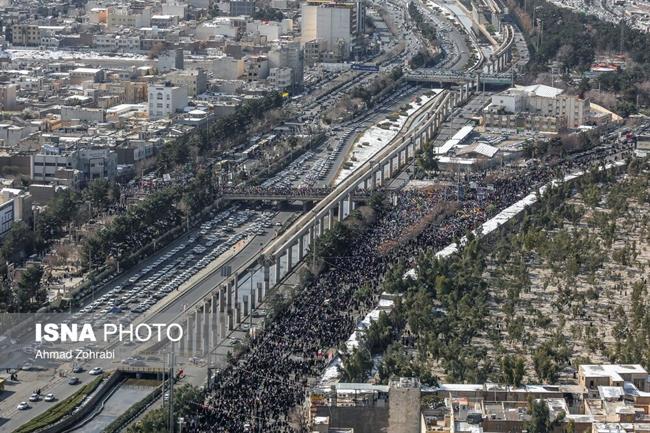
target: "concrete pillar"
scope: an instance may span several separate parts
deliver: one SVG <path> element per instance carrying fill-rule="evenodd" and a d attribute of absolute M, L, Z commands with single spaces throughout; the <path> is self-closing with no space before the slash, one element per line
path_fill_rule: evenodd
<path fill-rule="evenodd" d="M 202 328 L 201 332 L 202 336 L 202 346 L 201 351 L 204 355 L 208 352 L 210 345 L 210 323 L 209 318 L 210 320 L 210 315 L 209 311 L 210 301 L 206 300 L 203 304 L 202 323 Z"/>
<path fill-rule="evenodd" d="M 331 230 L 333 226 L 334 216 L 334 208 L 332 207 L 331 206 L 328 210 L 328 217 L 327 226 L 328 230 Z"/>
<path fill-rule="evenodd" d="M 339 222 L 343 221 L 344 217 L 344 210 L 343 205 L 344 201 L 342 200 L 338 202 L 338 220 Z"/>
<path fill-rule="evenodd" d="M 282 277 L 281 272 L 281 254 L 277 254 L 275 258 L 275 284 L 278 284 Z"/>
<path fill-rule="evenodd" d="M 303 259 L 304 249 L 304 234 L 300 234 L 298 240 L 298 250 L 299 248 L 298 255 L 298 261 L 300 261 Z"/>
<path fill-rule="evenodd" d="M 210 310 L 210 337 L 210 348 L 216 347 L 218 343 L 218 331 L 219 309 L 218 305 L 219 301 L 219 296 L 217 292 L 213 292 L 210 297 L 210 303 L 211 301 Z"/>
<path fill-rule="evenodd" d="M 227 309 L 226 295 L 227 297 L 225 287 L 221 286 L 219 293 L 219 313 L 217 319 L 217 323 L 218 327 L 217 338 L 220 340 L 226 337 L 226 320 L 228 308 Z"/>
<path fill-rule="evenodd" d="M 208 347 L 214 347 L 214 335 L 215 313 L 214 308 L 216 304 L 215 295 L 214 293 L 211 293 L 206 301 L 208 303 L 208 307 L 207 322 L 208 322 L 207 329 L 207 335 Z"/>
<path fill-rule="evenodd" d="M 348 210 L 349 214 L 351 214 L 353 209 L 353 202 L 352 193 L 349 193 L 347 197 L 348 205 Z"/>
<path fill-rule="evenodd" d="M 234 276 L 234 278 L 232 283 L 234 295 L 234 302 L 237 302 L 239 299 L 239 277 L 237 273 L 235 271 Z"/>
<path fill-rule="evenodd" d="M 247 317 L 249 314 L 249 297 L 245 295 L 243 297 L 243 317 Z"/>
<path fill-rule="evenodd" d="M 228 313 L 227 314 L 227 331 L 231 331 L 234 330 L 235 325 L 234 324 L 234 318 L 233 313 L 234 315 L 233 309 L 229 309 Z M 224 337 L 225 339 L 225 334 Z"/>
<path fill-rule="evenodd" d="M 190 347 L 190 351 L 193 356 L 196 353 L 198 348 L 198 344 L 199 324 L 198 325 L 199 319 L 198 310 L 194 310 L 192 313 L 192 337 L 190 341 L 191 346 Z"/>
<path fill-rule="evenodd" d="M 309 228 L 308 239 L 309 237 L 309 248 L 312 249 L 314 248 L 316 236 L 315 235 L 316 229 L 315 224 L 312 224 Z"/>
<path fill-rule="evenodd" d="M 266 291 L 264 290 L 263 285 L 258 283 L 257 286 L 257 299 L 259 304 L 261 304 L 263 302 L 265 295 Z"/>
<path fill-rule="evenodd" d="M 241 301 L 237 301 L 235 305 L 235 326 L 239 325 L 241 323 L 242 315 L 242 303 Z"/>
<path fill-rule="evenodd" d="M 221 313 L 225 312 L 226 308 L 227 308 L 226 299 L 227 295 L 226 291 L 226 287 L 222 285 L 223 286 L 219 286 L 219 310 Z"/>
<path fill-rule="evenodd" d="M 265 294 L 266 293 L 267 293 L 269 288 L 270 282 L 270 269 L 269 264 L 265 262 L 263 266 L 264 280 L 261 288 L 263 291 L 258 297 L 259 302 L 261 303 Z"/>
<path fill-rule="evenodd" d="M 248 293 L 250 310 L 252 311 L 256 306 L 256 300 L 258 299 L 256 295 L 256 289 L 254 286 L 254 277 L 253 279 L 254 271 L 251 275 L 250 281 L 248 289 L 249 291 Z"/>
<path fill-rule="evenodd" d="M 189 353 L 189 348 L 190 344 L 189 344 L 191 332 L 190 331 L 191 320 L 189 312 L 186 316 L 184 330 L 184 335 L 182 340 L 181 341 L 181 352 L 185 353 Z"/>
<path fill-rule="evenodd" d="M 289 245 L 289 246 L 287 250 L 287 274 L 292 270 L 293 264 L 292 265 L 293 257 L 293 245 Z"/>
<path fill-rule="evenodd" d="M 372 171 L 372 175 L 371 184 L 373 190 L 375 190 L 377 187 L 377 172 L 373 170 L 370 171 Z"/>

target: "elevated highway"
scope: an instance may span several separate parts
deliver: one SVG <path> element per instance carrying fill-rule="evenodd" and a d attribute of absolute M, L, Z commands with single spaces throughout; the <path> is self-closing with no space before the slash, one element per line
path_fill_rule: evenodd
<path fill-rule="evenodd" d="M 422 107 L 407 122 L 401 132 L 370 160 L 363 164 L 346 179 L 335 187 L 310 210 L 302 215 L 282 233 L 264 247 L 253 257 L 230 274 L 223 282 L 190 305 L 172 321 L 184 324 L 186 331 L 180 345 L 180 352 L 195 355 L 205 355 L 239 325 L 248 314 L 261 303 L 270 289 L 278 285 L 298 264 L 306 255 L 317 239 L 337 222 L 346 218 L 356 208 L 358 201 L 365 201 L 369 191 L 384 185 L 410 161 L 425 143 L 434 138 L 444 120 L 455 107 L 465 103 L 477 86 L 472 83 L 463 83 L 458 91 L 444 90 Z M 269 199 L 265 194 L 259 196 L 245 195 L 252 198 Z M 286 198 L 284 194 L 278 194 L 277 198 Z"/>

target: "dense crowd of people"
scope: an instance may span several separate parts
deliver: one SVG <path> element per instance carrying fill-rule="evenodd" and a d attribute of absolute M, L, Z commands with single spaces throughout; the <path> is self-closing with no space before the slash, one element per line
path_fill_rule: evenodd
<path fill-rule="evenodd" d="M 329 268 L 310 281 L 292 301 L 236 361 L 218 374 L 211 388 L 206 391 L 204 400 L 196 403 L 196 414 L 185 419 L 191 431 L 206 432 L 288 432 L 305 430 L 295 409 L 304 402 L 308 388 L 306 379 L 320 375 L 327 362 L 323 352 L 346 340 L 353 331 L 358 318 L 373 306 L 380 291 L 381 279 L 391 264 L 400 261 L 411 264 L 425 250 L 439 250 L 489 218 L 487 207 L 502 209 L 563 172 L 583 168 L 603 159 L 603 153 L 593 154 L 549 167 L 541 164 L 534 167 L 475 175 L 463 180 L 466 189 L 462 197 L 450 196 L 450 189 L 433 192 L 404 191 L 371 228 L 359 236 L 347 256 L 328 259 Z M 436 206 L 451 198 L 457 202 L 452 212 L 448 212 L 443 219 L 425 227 L 416 236 L 385 253 L 379 253 L 378 246 L 387 240 L 402 235 L 406 226 L 416 223 Z M 375 296 L 364 299 L 354 296 L 356 289 L 369 284 Z"/>

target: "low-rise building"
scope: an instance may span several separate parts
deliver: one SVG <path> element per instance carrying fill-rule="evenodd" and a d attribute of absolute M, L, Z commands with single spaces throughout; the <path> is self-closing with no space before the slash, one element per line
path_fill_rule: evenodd
<path fill-rule="evenodd" d="M 486 126 L 492 126 L 508 128 L 517 128 L 536 129 L 555 132 L 563 128 L 577 128 L 588 121 L 589 113 L 589 101 L 574 95 L 565 94 L 562 89 L 555 88 L 543 85 L 534 85 L 530 86 L 517 86 L 492 96 L 491 103 L 484 111 L 484 118 Z"/>

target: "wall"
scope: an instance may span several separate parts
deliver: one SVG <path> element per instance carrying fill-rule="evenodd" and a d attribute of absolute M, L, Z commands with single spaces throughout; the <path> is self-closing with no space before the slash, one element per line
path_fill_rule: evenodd
<path fill-rule="evenodd" d="M 388 407 L 334 407 L 320 406 L 316 412 L 316 416 L 330 416 L 330 427 L 353 428 L 355 433 L 388 433 Z"/>

